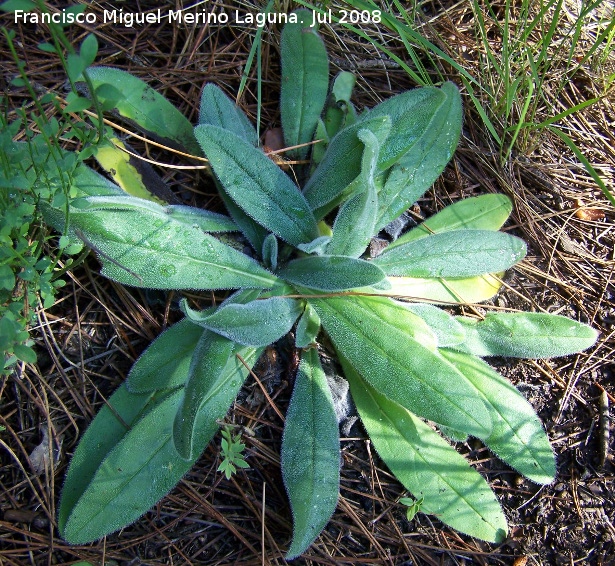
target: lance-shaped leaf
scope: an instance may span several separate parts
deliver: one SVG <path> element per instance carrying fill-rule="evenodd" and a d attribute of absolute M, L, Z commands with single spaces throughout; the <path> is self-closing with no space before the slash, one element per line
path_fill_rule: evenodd
<path fill-rule="evenodd" d="M 71 188 L 76 189 L 76 197 L 87 196 L 111 196 L 109 195 L 121 196 L 125 194 L 123 190 L 117 185 L 105 177 L 84 164 L 80 163 L 75 170 L 72 179 L 73 183 Z"/>
<path fill-rule="evenodd" d="M 452 316 L 440 308 L 427 303 L 414 303 L 405 305 L 409 310 L 423 319 L 437 338 L 437 343 L 439 348 L 458 345 L 463 342 L 465 338 L 465 332 L 463 326 Z"/>
<path fill-rule="evenodd" d="M 297 348 L 307 348 L 316 341 L 317 336 L 320 329 L 320 319 L 311 305 L 307 302 L 305 309 L 297 324 L 295 335 L 296 333 L 295 343 Z"/>
<path fill-rule="evenodd" d="M 374 234 L 378 207 L 377 191 L 374 180 L 379 152 L 380 144 L 376 136 L 368 130 L 360 130 L 358 136 L 365 145 L 362 161 L 362 167 L 357 190 L 355 195 L 351 197 L 340 207 L 333 226 L 333 236 L 327 248 L 327 252 L 332 255 L 343 255 L 353 257 L 358 257 L 364 252 Z"/>
<path fill-rule="evenodd" d="M 268 234 L 267 230 L 257 223 L 238 206 L 226 192 L 220 182 L 216 180 L 216 184 L 220 196 L 227 210 L 233 221 L 237 226 L 253 248 L 257 254 L 261 253 L 265 240 Z"/>
<path fill-rule="evenodd" d="M 131 121 L 147 132 L 151 132 L 163 140 L 167 140 L 174 146 L 178 146 L 196 155 L 200 155 L 201 151 L 194 137 L 193 127 L 184 115 L 163 96 L 140 79 L 127 72 L 118 69 L 105 67 L 89 67 L 87 73 L 96 91 L 96 95 L 102 105 L 110 100 L 122 117 Z M 101 85 L 108 85 L 113 88 L 101 89 Z M 110 96 L 111 91 L 116 94 Z"/>
<path fill-rule="evenodd" d="M 293 540 L 285 558 L 292 559 L 303 553 L 320 533 L 335 511 L 339 493 L 340 457 L 339 430 L 331 393 L 315 347 L 303 352 L 285 422 L 281 456 L 282 475 L 293 513 Z"/>
<path fill-rule="evenodd" d="M 495 296 L 502 285 L 500 278 L 491 273 L 473 277 L 457 279 L 398 277 L 391 276 L 386 279 L 390 284 L 390 289 L 381 292 L 383 293 L 403 297 L 409 300 L 418 300 L 430 302 L 447 304 L 454 303 L 475 303 L 487 300 Z"/>
<path fill-rule="evenodd" d="M 441 353 L 461 371 L 482 395 L 486 406 L 490 412 L 493 425 L 492 433 L 480 439 L 500 458 L 526 477 L 540 484 L 547 484 L 553 481 L 556 471 L 554 454 L 544 429 L 533 408 L 514 386 L 490 367 L 487 363 L 476 357 L 444 349 Z"/>
<path fill-rule="evenodd" d="M 319 299 L 308 298 L 320 317 L 322 325 L 333 342 L 338 353 L 342 356 L 374 387 L 381 393 L 422 417 L 469 434 L 488 434 L 491 430 L 490 417 L 474 388 L 459 371 L 436 352 L 436 338 L 423 320 L 400 304 L 386 298 L 353 296 L 347 297 Z"/>
<path fill-rule="evenodd" d="M 507 196 L 499 194 L 487 194 L 461 200 L 446 207 L 390 244 L 387 249 L 391 249 L 400 245 L 441 232 L 464 229 L 481 230 L 499 230 L 508 218 L 512 209 L 512 202 Z"/>
<path fill-rule="evenodd" d="M 461 100 L 458 89 L 451 83 L 446 83 L 439 89 L 428 87 L 412 90 L 387 100 L 369 112 L 367 116 L 372 119 L 379 115 L 386 115 L 390 117 L 393 127 L 381 152 L 380 169 L 392 168 L 379 195 L 379 213 L 376 227 L 380 229 L 396 218 L 423 194 L 434 182 L 443 170 L 453 154 L 461 132 L 462 115 Z"/>
<path fill-rule="evenodd" d="M 124 284 L 149 288 L 168 289 L 223 289 L 242 287 L 269 288 L 276 282 L 276 277 L 258 265 L 254 260 L 203 232 L 201 228 L 165 212 L 165 208 L 150 201 L 128 197 L 123 204 L 117 201 L 108 202 L 96 197 L 90 197 L 77 203 L 82 209 L 72 208 L 70 218 L 71 235 L 78 237 L 96 251 L 103 266 L 102 274 Z M 62 230 L 63 219 L 60 213 L 61 224 L 55 228 Z M 120 197 L 105 197 L 105 199 L 120 199 Z"/>
<path fill-rule="evenodd" d="M 522 313 L 487 313 L 483 320 L 473 319 L 466 317 L 456 317 L 466 331 L 466 339 L 462 344 L 456 345 L 453 349 L 478 356 L 500 356 L 526 358 L 548 358 L 576 353 L 591 347 L 597 339 L 598 332 L 589 326 L 563 316 L 544 313 L 520 312 Z"/>
<path fill-rule="evenodd" d="M 232 132 L 254 146 L 258 145 L 258 138 L 257 133 L 253 125 L 243 111 L 216 85 L 209 83 L 203 89 L 201 97 L 199 116 L 199 124 L 207 124 L 220 127 Z"/>
<path fill-rule="evenodd" d="M 343 368 L 350 385 L 351 393 L 363 423 L 377 452 L 394 475 L 415 498 L 422 500 L 421 512 L 436 515 L 438 519 L 461 532 L 486 541 L 499 542 L 503 540 L 508 530 L 505 517 L 492 491 L 482 476 L 435 431 L 412 413 L 384 396 L 363 379 L 345 359 L 341 358 Z"/>
<path fill-rule="evenodd" d="M 294 284 L 324 291 L 341 291 L 374 285 L 385 279 L 385 274 L 381 269 L 372 263 L 359 259 L 342 256 L 309 256 L 291 261 L 283 268 L 279 270 L 278 274 L 281 278 Z"/>
<path fill-rule="evenodd" d="M 164 389 L 169 389 L 184 385 L 187 378 L 193 352 L 205 330 L 187 319 L 183 319 L 166 330 L 153 341 L 138 359 L 132 367 L 125 383 L 128 390 L 132 393 L 146 393 Z"/>
<path fill-rule="evenodd" d="M 458 278 L 469 277 L 507 270 L 526 255 L 526 246 L 523 240 L 504 233 L 485 230 L 456 230 L 435 234 L 427 238 L 423 238 L 389 249 L 373 260 L 387 275 L 415 277 L 443 277 Z"/>
<path fill-rule="evenodd" d="M 296 10 L 297 22 L 285 24 L 280 40 L 282 75 L 280 103 L 280 110 L 285 143 L 289 148 L 311 142 L 328 94 L 328 60 L 325 47 L 315 28 L 311 27 L 314 12 L 306 10 Z M 290 155 L 297 159 L 305 159 L 309 150 L 309 145 L 289 151 Z"/>
<path fill-rule="evenodd" d="M 327 137 L 330 138 L 337 134 L 344 127 L 353 124 L 357 119 L 357 114 L 355 109 L 350 100 L 356 82 L 356 78 L 354 74 L 346 71 L 342 71 L 335 77 L 324 115 L 323 124 L 326 129 Z"/>
<path fill-rule="evenodd" d="M 243 211 L 268 230 L 293 245 L 309 242 L 319 236 L 317 224 L 306 200 L 288 176 L 275 165 L 264 153 L 233 133 L 215 126 L 202 125 L 195 128 L 195 135 L 209 160 L 212 168 L 227 193 Z"/>
<path fill-rule="evenodd" d="M 165 214 L 170 217 L 183 223 L 192 225 L 193 227 L 197 227 L 206 232 L 229 232 L 238 231 L 237 225 L 228 217 L 222 214 L 190 206 L 180 205 L 169 205 L 164 207 Z"/>
<path fill-rule="evenodd" d="M 255 346 L 266 346 L 276 341 L 289 332 L 295 322 L 302 312 L 301 304 L 297 300 L 283 297 L 273 297 L 265 299 L 256 300 L 243 304 L 232 303 L 222 305 L 212 313 L 209 309 L 201 312 L 192 310 L 184 300 L 181 305 L 188 318 L 194 323 L 210 330 L 240 344 Z"/>
<path fill-rule="evenodd" d="M 350 184 L 360 175 L 364 148 L 364 144 L 358 136 L 359 130 L 370 130 L 382 143 L 391 128 L 391 122 L 389 116 L 376 116 L 343 129 L 332 139 L 321 162 L 306 184 L 303 192 L 318 220 L 322 219 L 327 213 L 353 193 L 356 188 Z"/>
<path fill-rule="evenodd" d="M 231 341 L 215 333 L 206 331 L 202 335 L 194 351 L 191 361 L 188 376 L 174 421 L 173 430 L 174 445 L 181 457 L 186 460 L 190 460 L 197 456 L 196 451 L 202 448 L 195 445 L 195 439 L 198 433 L 196 429 L 197 419 L 202 406 L 213 388 L 224 372 L 228 362 L 232 356 L 235 344 Z"/>
<path fill-rule="evenodd" d="M 133 522 L 173 488 L 197 460 L 185 461 L 178 458 L 173 441 L 173 420 L 182 395 L 181 388 L 150 394 L 131 394 L 123 384 L 103 407 L 86 432 L 75 451 L 62 492 L 59 514 L 59 529 L 64 539 L 73 544 L 82 544 L 99 539 Z M 218 428 L 217 419 L 223 418 L 245 379 L 249 370 L 233 355 L 219 380 L 211 390 L 202 407 L 197 424 L 196 452 L 200 453 Z M 262 350 L 243 348 L 238 352 L 250 368 Z"/>

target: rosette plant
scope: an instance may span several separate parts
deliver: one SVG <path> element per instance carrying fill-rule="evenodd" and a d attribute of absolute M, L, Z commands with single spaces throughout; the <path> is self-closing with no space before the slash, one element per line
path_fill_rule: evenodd
<path fill-rule="evenodd" d="M 478 438 L 506 463 L 534 482 L 545 484 L 554 480 L 554 454 L 537 414 L 519 392 L 482 359 L 491 356 L 539 358 L 575 353 L 594 344 L 596 331 L 574 320 L 544 313 L 494 312 L 479 318 L 452 315 L 441 306 L 486 300 L 499 291 L 499 274 L 523 259 L 527 248 L 521 239 L 499 231 L 512 209 L 508 197 L 490 194 L 455 203 L 399 237 L 374 258 L 367 252 L 372 238 L 404 212 L 431 186 L 452 156 L 460 135 L 462 116 L 460 93 L 452 83 L 409 90 L 359 114 L 349 100 L 355 77 L 343 72 L 330 87 L 327 55 L 321 38 L 309 25 L 311 13 L 298 12 L 304 23 L 288 24 L 281 35 L 281 118 L 285 142 L 293 159 L 309 161 L 291 177 L 262 151 L 254 127 L 240 109 L 211 83 L 203 88 L 198 126 L 194 127 L 167 100 L 136 78 L 118 69 L 91 67 L 87 72 L 99 101 L 167 145 L 207 158 L 228 215 L 159 202 L 145 192 L 133 195 L 140 178 L 112 144 L 100 150 L 100 162 L 116 159 L 114 183 L 82 165 L 74 179 L 74 195 L 68 213 L 48 205 L 46 218 L 70 237 L 96 250 L 105 276 L 127 285 L 153 289 L 232 290 L 221 304 L 200 311 L 183 299 L 184 318 L 161 334 L 136 361 L 125 382 L 100 410 L 74 452 L 61 497 L 58 529 L 67 542 L 82 543 L 98 539 L 136 520 L 179 482 L 208 444 L 264 348 L 292 332 L 300 361 L 284 426 L 280 464 L 295 524 L 287 558 L 301 555 L 325 527 L 337 505 L 340 473 L 340 435 L 334 405 L 319 353 L 326 348 L 338 361 L 365 429 L 383 462 L 428 513 L 465 534 L 489 541 L 500 541 L 507 533 L 507 521 L 489 484 L 454 448 L 449 439 Z M 248 254 L 227 243 L 235 237 L 251 247 Z"/>

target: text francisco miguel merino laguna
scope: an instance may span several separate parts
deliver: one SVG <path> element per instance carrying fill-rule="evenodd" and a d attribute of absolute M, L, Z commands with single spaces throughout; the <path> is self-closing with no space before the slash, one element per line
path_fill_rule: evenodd
<path fill-rule="evenodd" d="M 230 15 L 224 10 L 213 12 L 206 11 L 194 12 L 188 12 L 184 10 L 170 10 L 164 11 L 160 9 L 148 12 L 126 12 L 122 9 L 103 10 L 102 15 L 93 13 L 75 13 L 66 11 L 51 13 L 28 12 L 23 10 L 15 10 L 14 15 L 15 23 L 19 22 L 35 24 L 42 23 L 73 24 L 73 23 L 98 24 L 100 19 L 103 23 L 119 24 L 129 28 L 136 25 L 170 23 L 195 25 L 223 25 L 231 23 L 235 24 L 254 25 L 262 28 L 267 24 L 274 24 L 297 23 L 299 17 L 294 13 L 253 13 L 236 10 Z M 311 28 L 320 23 L 332 23 L 332 14 L 330 10 L 325 13 L 312 12 Z"/>

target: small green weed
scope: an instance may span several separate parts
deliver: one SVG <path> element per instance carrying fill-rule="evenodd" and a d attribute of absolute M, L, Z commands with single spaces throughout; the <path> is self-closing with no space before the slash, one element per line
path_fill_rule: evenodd
<path fill-rule="evenodd" d="M 97 41 L 93 35 L 87 35 L 77 52 L 67 39 L 62 26 L 50 22 L 52 43 L 40 43 L 39 49 L 56 54 L 64 68 L 73 88 L 63 103 L 50 93 L 39 96 L 30 82 L 24 62 L 20 60 L 14 42 L 14 32 L 1 29 L 20 74 L 12 79 L 12 87 L 26 89 L 30 99 L 28 107 L 10 109 L 8 98 L 3 98 L 0 119 L 0 348 L 2 354 L 1 375 L 12 371 L 17 362 L 35 363 L 36 357 L 28 330 L 35 321 L 37 307 L 49 308 L 54 302 L 57 289 L 65 284 L 60 275 L 74 262 L 70 258 L 62 269 L 58 269 L 58 259 L 48 244 L 49 234 L 41 219 L 40 207 L 43 202 L 64 210 L 67 219 L 69 199 L 75 196 L 74 177 L 82 161 L 92 154 L 94 146 L 100 138 L 102 121 L 93 124 L 83 119 L 81 111 L 98 106 L 95 97 L 91 100 L 79 96 L 74 81 L 96 57 Z M 39 9 L 46 10 L 43 2 L 12 0 L 0 5 L 2 11 Z M 55 247 L 65 253 L 76 253 L 83 247 L 63 237 Z M 67 151 L 62 148 L 60 138 L 77 144 L 80 151 Z M 81 116 L 77 121 L 69 114 Z M 71 8 L 82 11 L 85 6 Z"/>
<path fill-rule="evenodd" d="M 241 441 L 241 434 L 233 434 L 233 427 L 226 424 L 221 431 L 222 438 L 221 443 L 221 451 L 222 461 L 217 470 L 224 473 L 228 480 L 237 472 L 237 468 L 247 469 L 250 467 L 246 461 L 243 453 L 245 446 Z"/>

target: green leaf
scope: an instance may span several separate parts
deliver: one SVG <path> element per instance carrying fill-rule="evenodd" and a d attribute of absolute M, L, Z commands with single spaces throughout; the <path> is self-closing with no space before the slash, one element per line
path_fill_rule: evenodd
<path fill-rule="evenodd" d="M 66 113 L 77 113 L 89 108 L 92 106 L 92 102 L 86 98 L 80 97 L 74 93 L 70 92 L 67 96 L 67 104 L 63 110 Z"/>
<path fill-rule="evenodd" d="M 367 118 L 372 119 L 377 116 L 386 115 L 390 117 L 393 128 L 382 149 L 379 166 L 382 169 L 393 166 L 379 195 L 379 210 L 377 228 L 381 229 L 397 217 L 417 200 L 434 182 L 443 170 L 450 159 L 457 145 L 461 130 L 462 116 L 461 100 L 458 89 L 451 83 L 446 83 L 439 89 L 428 87 L 412 90 L 387 100 L 368 112 Z"/>
<path fill-rule="evenodd" d="M 526 477 L 540 484 L 549 484 L 555 479 L 556 467 L 553 451 L 543 427 L 533 408 L 514 386 L 479 358 L 448 350 L 442 350 L 442 355 L 457 367 L 480 392 L 493 421 L 493 429 L 490 435 L 481 438 L 486 445 L 500 458 Z"/>
<path fill-rule="evenodd" d="M 183 319 L 166 330 L 153 341 L 138 359 L 132 367 L 125 383 L 128 390 L 132 393 L 145 393 L 182 386 L 186 382 L 193 352 L 204 332 L 203 328 L 193 323 L 187 319 Z"/>
<path fill-rule="evenodd" d="M 82 544 L 96 540 L 133 522 L 173 488 L 195 462 L 180 459 L 173 444 L 173 423 L 182 395 L 181 389 L 150 394 L 131 394 L 123 384 L 103 407 L 82 438 L 72 459 L 62 493 L 58 521 L 60 533 L 70 544 Z M 197 424 L 198 436 L 195 443 L 199 454 L 213 436 L 218 427 L 217 419 L 223 418 L 249 371 L 236 357 L 231 357 L 223 375 L 211 390 L 201 410 Z M 261 351 L 244 347 L 239 353 L 249 366 L 253 365 Z"/>
<path fill-rule="evenodd" d="M 441 232 L 464 229 L 481 230 L 500 230 L 512 211 L 512 202 L 507 196 L 499 194 L 487 194 L 476 197 L 466 198 L 448 206 L 390 244 L 387 249 L 388 250 L 403 244 Z"/>
<path fill-rule="evenodd" d="M 347 359 L 357 372 L 382 394 L 424 418 L 474 435 L 487 434 L 491 431 L 489 414 L 472 386 L 460 372 L 437 353 L 436 338 L 424 321 L 401 304 L 382 297 L 350 296 L 346 297 L 319 299 L 309 298 L 309 302 L 319 315 L 322 325 L 334 344 L 339 355 Z"/>
<path fill-rule="evenodd" d="M 238 231 L 238 227 L 231 219 L 224 215 L 212 212 L 207 210 L 184 205 L 169 205 L 164 207 L 164 212 L 171 218 L 183 223 L 190 224 L 194 227 L 198 227 L 205 232 L 229 232 Z"/>
<path fill-rule="evenodd" d="M 339 430 L 331 393 L 315 347 L 303 352 L 285 422 L 281 456 L 282 475 L 293 513 L 293 539 L 286 556 L 289 561 L 304 552 L 325 527 L 335 510 L 339 494 L 340 459 Z"/>
<path fill-rule="evenodd" d="M 369 130 L 359 130 L 358 136 L 365 146 L 362 161 L 361 173 L 358 179 L 360 187 L 355 195 L 350 198 L 340 207 L 333 226 L 333 235 L 326 251 L 331 255 L 344 255 L 358 258 L 365 250 L 375 232 L 375 227 L 378 204 L 377 191 L 374 180 L 380 147 L 379 139 Z"/>
<path fill-rule="evenodd" d="M 303 286 L 323 291 L 340 291 L 369 286 L 373 285 L 385 279 L 385 273 L 372 263 L 359 259 L 342 256 L 309 256 L 291 261 L 278 272 L 279 277 L 297 285 Z"/>
<path fill-rule="evenodd" d="M 311 27 L 313 12 L 306 10 L 296 10 L 297 23 L 289 23 L 283 27 L 280 43 L 282 74 L 280 108 L 285 144 L 291 147 L 311 142 L 326 100 L 328 91 L 328 59 L 324 44 L 315 29 Z M 287 152 L 294 159 L 305 159 L 309 151 L 309 145 Z"/>
<path fill-rule="evenodd" d="M 356 187 L 350 184 L 360 175 L 364 150 L 364 144 L 358 136 L 360 130 L 369 130 L 381 141 L 385 138 L 391 127 L 390 117 L 386 116 L 376 116 L 343 129 L 332 139 L 321 162 L 304 187 L 303 193 L 318 220 L 322 219 L 325 215 L 341 202 L 350 196 Z"/>
<path fill-rule="evenodd" d="M 201 99 L 199 117 L 199 124 L 206 124 L 220 127 L 232 132 L 252 145 L 256 146 L 258 143 L 258 138 L 256 130 L 245 114 L 220 88 L 210 83 L 205 85 L 202 92 Z"/>
<path fill-rule="evenodd" d="M 240 344 L 256 346 L 266 346 L 276 341 L 289 332 L 295 322 L 302 312 L 301 304 L 294 299 L 282 297 L 272 297 L 241 304 L 232 303 L 222 305 L 213 312 L 209 309 L 202 312 L 198 312 L 191 309 L 184 299 L 181 304 L 183 310 L 192 322 L 210 330 Z"/>
<path fill-rule="evenodd" d="M 325 112 L 323 126 L 328 139 L 337 134 L 341 129 L 356 122 L 357 117 L 355 108 L 350 101 L 356 80 L 355 76 L 352 72 L 342 71 L 335 77 Z"/>
<path fill-rule="evenodd" d="M 463 327 L 457 320 L 442 309 L 426 303 L 414 303 L 410 304 L 406 304 L 406 308 L 423 319 L 437 338 L 438 348 L 454 346 L 463 342 L 465 338 L 465 332 Z"/>
<path fill-rule="evenodd" d="M 79 80 L 81 76 L 87 65 L 80 55 L 73 53 L 69 53 L 66 58 L 66 71 L 68 76 L 71 81 L 75 82 Z"/>
<path fill-rule="evenodd" d="M 131 197 L 88 197 L 76 202 L 82 209 L 72 207 L 70 219 L 71 234 L 78 237 L 96 251 L 103 266 L 102 274 L 124 284 L 149 288 L 166 289 L 216 289 L 245 287 L 270 288 L 277 279 L 250 258 L 205 233 L 198 227 L 166 213 L 164 207 L 152 202 Z M 63 230 L 64 212 L 58 215 L 47 214 L 47 219 L 59 230 Z"/>
<path fill-rule="evenodd" d="M 456 230 L 438 233 L 426 238 L 418 239 L 390 249 L 385 249 L 383 253 L 373 260 L 387 275 L 415 277 L 433 277 L 456 278 L 470 277 L 507 270 L 526 255 L 526 246 L 523 240 L 505 233 L 485 230 Z"/>
<path fill-rule="evenodd" d="M 487 313 L 483 321 L 466 317 L 456 317 L 466 331 L 466 340 L 461 344 L 454 346 L 456 350 L 477 356 L 500 356 L 526 358 L 547 358 L 567 355 L 579 352 L 593 346 L 598 336 L 598 332 L 589 326 L 563 316 L 541 313 Z"/>
<path fill-rule="evenodd" d="M 36 363 L 37 359 L 37 355 L 31 347 L 25 345 L 19 344 L 13 345 L 13 352 L 16 357 L 21 360 L 27 363 Z"/>
<path fill-rule="evenodd" d="M 80 49 L 80 55 L 81 59 L 86 67 L 89 67 L 94 61 L 97 55 L 98 51 L 98 44 L 96 36 L 92 33 L 89 33 L 85 38 L 81 44 Z"/>
<path fill-rule="evenodd" d="M 220 379 L 232 354 L 235 345 L 232 341 L 212 332 L 204 332 L 201 337 L 194 351 L 191 361 L 183 396 L 174 419 L 173 432 L 174 445 L 181 457 L 189 461 L 199 455 L 195 452 L 200 448 L 194 442 L 198 432 L 196 428 L 197 419 L 200 411 L 211 390 Z"/>
<path fill-rule="evenodd" d="M 193 128 L 187 118 L 165 98 L 141 80 L 127 72 L 118 69 L 105 67 L 89 67 L 87 72 L 95 90 L 104 83 L 110 85 L 122 94 L 121 98 L 115 101 L 115 107 L 121 116 L 137 125 L 144 130 L 161 138 L 175 147 L 179 146 L 196 155 L 201 155 L 201 151 L 194 137 Z M 106 103 L 103 96 L 100 103 Z"/>
<path fill-rule="evenodd" d="M 4 12 L 13 12 L 17 10 L 21 10 L 27 12 L 34 10 L 37 6 L 34 1 L 28 0 L 7 0 L 0 5 L 0 10 Z"/>
<path fill-rule="evenodd" d="M 297 324 L 296 333 L 295 344 L 297 348 L 307 348 L 315 342 L 320 329 L 320 319 L 318 315 L 311 305 L 308 302 L 303 313 Z"/>
<path fill-rule="evenodd" d="M 250 217 L 285 241 L 293 245 L 309 242 L 319 236 L 316 222 L 306 200 L 288 176 L 283 172 L 261 151 L 232 133 L 215 126 L 202 125 L 195 128 L 195 135 L 209 160 L 211 166 L 227 193 Z"/>
<path fill-rule="evenodd" d="M 469 463 L 429 426 L 410 412 L 378 392 L 357 373 L 347 361 L 341 358 L 343 368 L 350 385 L 351 393 L 365 427 L 376 450 L 387 466 L 408 491 L 421 501 L 421 511 L 435 515 L 438 519 L 461 532 L 480 539 L 492 542 L 500 542 L 505 538 L 508 529 L 505 517 L 489 485 Z"/>
<path fill-rule="evenodd" d="M 77 167 L 72 178 L 73 184 L 71 187 L 71 195 L 74 190 L 77 196 L 109 196 L 113 195 L 120 196 L 124 196 L 125 192 L 117 185 L 81 162 Z"/>
<path fill-rule="evenodd" d="M 257 254 L 262 252 L 264 241 L 268 235 L 268 231 L 246 214 L 232 199 L 226 192 L 224 188 L 216 178 L 215 180 L 219 194 L 224 204 L 226 209 L 234 222 Z"/>
<path fill-rule="evenodd" d="M 275 235 L 269 234 L 265 239 L 263 243 L 262 256 L 264 264 L 270 268 L 275 271 L 277 269 L 278 255 L 278 244 Z"/>

